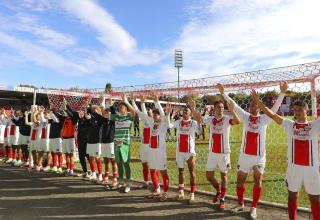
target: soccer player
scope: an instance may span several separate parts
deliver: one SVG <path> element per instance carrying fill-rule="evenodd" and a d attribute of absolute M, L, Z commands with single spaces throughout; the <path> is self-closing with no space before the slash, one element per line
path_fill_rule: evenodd
<path fill-rule="evenodd" d="M 12 120 L 15 125 L 19 127 L 19 134 L 18 149 L 18 159 L 17 163 L 13 164 L 16 166 L 20 166 L 24 164 L 24 165 L 28 166 L 28 158 L 29 154 L 28 149 L 28 144 L 29 144 L 31 128 L 30 125 L 25 124 L 25 114 L 22 114 L 22 112 L 17 115 L 19 116 L 12 119 Z M 29 117 L 32 115 L 28 114 L 27 117 Z M 23 162 L 22 160 L 23 158 Z"/>
<path fill-rule="evenodd" d="M 148 154 L 148 163 L 150 170 L 152 182 L 155 190 L 150 197 L 156 197 L 160 196 L 160 201 L 166 201 L 168 197 L 169 183 L 169 177 L 167 173 L 167 166 L 166 143 L 166 134 L 169 127 L 170 119 L 171 106 L 167 105 L 166 109 L 167 115 L 166 117 L 162 107 L 156 94 L 152 94 L 151 97 L 155 104 L 155 108 L 157 108 L 153 110 L 153 115 L 152 119 L 147 113 L 140 112 L 139 114 L 141 119 L 149 125 L 151 129 Z M 163 182 L 163 193 L 161 193 L 159 176 L 156 171 L 159 170 L 162 176 Z"/>
<path fill-rule="evenodd" d="M 176 157 L 176 161 L 178 169 L 179 177 L 179 193 L 177 199 L 180 200 L 184 199 L 184 171 L 185 163 L 187 163 L 190 175 L 190 195 L 189 202 L 192 203 L 194 202 L 194 195 L 196 187 L 196 172 L 195 174 L 196 155 L 195 142 L 196 134 L 202 132 L 198 125 L 200 124 L 201 117 L 199 113 L 194 109 L 196 108 L 195 103 L 190 97 L 188 103 L 190 107 L 183 107 L 181 119 L 169 124 L 169 127 L 177 129 L 177 138 Z M 196 120 L 192 119 L 192 115 L 193 115 Z"/>
<path fill-rule="evenodd" d="M 214 103 L 214 116 L 209 116 L 207 111 L 203 119 L 204 123 L 209 126 L 210 133 L 209 140 L 209 152 L 208 156 L 207 165 L 206 178 L 216 190 L 216 194 L 213 198 L 213 204 L 220 200 L 219 208 L 223 210 L 225 207 L 225 197 L 227 189 L 227 174 L 231 167 L 230 155 L 231 151 L 229 142 L 229 138 L 230 130 L 231 126 L 236 125 L 240 123 L 240 119 L 238 115 L 235 111 L 233 102 L 227 103 L 231 116 L 224 114 L 224 101 L 218 101 Z M 219 169 L 221 178 L 221 185 L 218 181 L 214 176 L 214 171 Z"/>
<path fill-rule="evenodd" d="M 101 138 L 100 131 L 102 126 L 102 122 L 94 115 L 100 115 L 102 114 L 101 109 L 98 105 L 94 105 L 88 108 L 87 107 L 87 111 L 90 115 L 87 119 L 89 124 L 88 129 L 87 154 L 88 152 L 89 156 L 90 163 L 92 167 L 92 174 L 90 178 L 90 180 L 94 181 L 101 182 L 103 181 L 102 172 L 102 162 L 100 158 L 101 154 L 101 142 L 100 144 Z M 98 177 L 97 174 L 97 169 L 98 171 Z M 92 114 L 94 112 L 97 114 Z"/>
<path fill-rule="evenodd" d="M 77 135 L 78 149 L 79 159 L 82 169 L 83 172 L 82 177 L 86 178 L 90 178 L 90 177 L 92 173 L 87 171 L 87 162 L 85 161 L 90 161 L 89 156 L 87 153 L 88 132 L 89 125 L 87 117 L 88 117 L 86 110 L 81 110 L 78 112 L 79 116 L 78 127 L 77 131 Z M 90 163 L 90 166 L 92 166 L 92 163 Z"/>
<path fill-rule="evenodd" d="M 62 131 L 62 152 L 65 154 L 67 169 L 65 172 L 65 175 L 73 175 L 74 162 L 75 142 L 75 136 L 74 136 L 76 128 L 77 123 L 79 119 L 79 117 L 78 113 L 71 108 L 68 104 L 66 100 L 64 100 L 66 116 L 63 126 Z"/>
<path fill-rule="evenodd" d="M 238 160 L 237 186 L 238 206 L 232 210 L 236 212 L 244 211 L 244 204 L 245 182 L 248 174 L 253 170 L 254 183 L 253 192 L 253 197 L 250 211 L 250 215 L 252 219 L 258 218 L 256 208 L 261 195 L 262 183 L 262 177 L 264 172 L 266 160 L 265 146 L 266 142 L 266 129 L 272 120 L 267 115 L 260 115 L 260 109 L 257 102 L 255 100 L 251 100 L 249 108 L 249 112 L 247 112 L 238 106 L 229 96 L 224 93 L 224 86 L 218 83 L 217 87 L 224 98 L 229 102 L 234 102 L 236 111 L 242 120 L 244 125 L 242 142 L 240 151 L 239 162 Z M 287 87 L 286 81 L 279 84 L 281 92 L 276 102 L 272 108 L 273 111 L 277 111 L 282 103 Z"/>
<path fill-rule="evenodd" d="M 298 193 L 302 185 L 309 196 L 309 198 L 311 205 L 312 216 L 314 220 L 320 220 L 320 176 L 318 138 L 320 130 L 320 121 L 319 119 L 309 122 L 307 119 L 308 107 L 307 103 L 300 101 L 293 102 L 294 121 L 280 116 L 269 109 L 259 99 L 259 95 L 253 90 L 252 96 L 262 110 L 278 124 L 283 126 L 286 132 L 288 141 L 288 149 L 287 160 L 288 164 L 286 176 L 286 182 L 288 190 L 288 212 L 290 220 L 296 220 L 296 213 L 298 205 L 297 198 L 298 200 Z"/>
<path fill-rule="evenodd" d="M 139 117 L 143 122 L 143 131 L 141 140 L 140 153 L 140 159 L 142 164 L 144 183 L 144 188 L 147 188 L 149 184 L 149 177 L 148 156 L 148 152 L 150 147 L 150 143 L 151 127 L 148 123 L 148 120 L 144 120 L 146 114 L 150 119 L 151 120 L 153 116 L 153 112 L 151 108 L 146 108 L 145 103 L 145 99 L 143 95 L 140 96 L 141 110 L 143 111 L 140 111 L 135 102 L 133 98 L 132 100 L 132 104 L 135 110 L 135 111 Z M 141 115 L 144 114 L 144 116 Z"/>
<path fill-rule="evenodd" d="M 43 158 L 45 154 L 47 159 L 47 163 L 46 165 L 43 169 L 43 171 L 48 172 L 49 172 L 51 168 L 50 165 L 52 159 L 51 155 L 52 157 L 49 147 L 49 141 L 50 129 L 51 125 L 49 122 L 49 111 L 45 110 L 46 109 L 42 106 L 40 106 L 40 115 L 42 128 L 41 131 L 41 138 L 38 147 L 38 153 L 40 164 L 42 164 Z"/>
<path fill-rule="evenodd" d="M 5 137 L 7 134 L 7 128 L 9 121 L 5 113 L 5 109 L 3 108 L 1 108 L 0 111 L 0 162 L 4 160 L 5 158 Z"/>
<path fill-rule="evenodd" d="M 49 149 L 52 155 L 53 166 L 51 170 L 51 172 L 56 172 L 61 174 L 62 172 L 63 155 L 62 154 L 62 142 L 61 133 L 63 126 L 65 118 L 58 110 L 54 109 L 51 110 L 48 122 L 50 124 L 49 143 Z"/>
<path fill-rule="evenodd" d="M 124 170 L 125 169 L 126 178 L 124 186 L 124 192 L 127 193 L 130 191 L 131 172 L 130 163 L 130 156 L 131 134 L 131 128 L 133 120 L 134 113 L 134 109 L 129 103 L 125 94 L 122 94 L 122 101 L 119 105 L 118 112 L 115 114 L 111 114 L 110 120 L 115 122 L 115 132 L 114 136 L 115 150 L 114 148 L 115 154 L 115 158 L 117 162 L 119 175 L 119 180 L 122 185 Z M 131 114 L 127 111 L 129 107 Z"/>
<path fill-rule="evenodd" d="M 20 116 L 21 112 L 22 111 L 16 111 L 12 109 L 11 112 L 11 121 L 9 127 L 8 139 L 9 143 L 8 151 L 10 152 L 11 158 L 11 162 L 10 161 L 10 157 L 9 159 L 7 162 L 7 163 L 11 163 L 12 165 L 16 164 L 18 162 L 17 159 L 19 152 L 21 153 L 21 150 L 18 146 L 19 138 L 19 126 L 16 126 L 13 120 L 18 118 Z"/>

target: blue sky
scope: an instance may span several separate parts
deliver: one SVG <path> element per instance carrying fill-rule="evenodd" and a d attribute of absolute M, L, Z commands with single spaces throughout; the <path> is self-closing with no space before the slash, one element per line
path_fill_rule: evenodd
<path fill-rule="evenodd" d="M 14 0 L 0 2 L 0 85 L 32 84 L 38 86 L 65 88 L 73 86 L 96 88 L 104 87 L 106 82 L 110 82 L 115 86 L 143 84 L 177 80 L 176 71 L 173 66 L 173 52 L 176 47 L 184 50 L 184 67 L 181 74 L 182 79 L 228 74 L 232 73 L 316 61 L 320 58 L 320 31 L 318 27 L 320 2 L 316 0 L 262 0 L 256 1 L 246 0 L 103 0 Z"/>

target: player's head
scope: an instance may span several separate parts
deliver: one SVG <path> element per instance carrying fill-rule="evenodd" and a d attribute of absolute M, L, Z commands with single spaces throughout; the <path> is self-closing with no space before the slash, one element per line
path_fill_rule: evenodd
<path fill-rule="evenodd" d="M 306 120 L 309 108 L 308 110 L 308 104 L 306 102 L 302 101 L 295 101 L 292 106 L 292 108 L 294 115 L 295 119 L 299 121 Z"/>
<path fill-rule="evenodd" d="M 146 107 L 147 113 L 149 117 L 152 117 L 153 113 L 153 111 L 151 107 Z"/>
<path fill-rule="evenodd" d="M 85 114 L 84 110 L 79 110 L 78 112 L 79 118 L 83 118 Z"/>
<path fill-rule="evenodd" d="M 16 117 L 21 116 L 23 116 L 23 114 L 21 110 L 16 110 L 14 113 L 14 114 Z"/>
<path fill-rule="evenodd" d="M 182 118 L 185 120 L 187 120 L 191 118 L 191 109 L 188 107 L 183 107 L 182 112 Z"/>
<path fill-rule="evenodd" d="M 217 101 L 214 103 L 214 109 L 213 107 L 214 111 L 214 115 L 217 116 L 222 116 L 224 112 L 224 102 L 221 100 Z"/>
<path fill-rule="evenodd" d="M 49 118 L 50 112 L 47 110 L 46 109 L 43 113 L 44 116 L 47 120 Z"/>
<path fill-rule="evenodd" d="M 252 115 L 258 115 L 260 111 L 260 109 L 258 103 L 259 102 L 257 102 L 253 99 L 251 99 L 250 103 L 249 110 Z"/>
<path fill-rule="evenodd" d="M 127 105 L 123 102 L 121 102 L 119 103 L 118 112 L 121 114 L 127 114 L 128 110 L 128 109 Z"/>
<path fill-rule="evenodd" d="M 160 122 L 161 119 L 160 112 L 158 109 L 153 109 L 153 116 L 154 122 Z"/>
<path fill-rule="evenodd" d="M 102 116 L 105 118 L 109 118 L 109 112 L 110 112 L 109 108 L 106 108 L 102 109 Z"/>

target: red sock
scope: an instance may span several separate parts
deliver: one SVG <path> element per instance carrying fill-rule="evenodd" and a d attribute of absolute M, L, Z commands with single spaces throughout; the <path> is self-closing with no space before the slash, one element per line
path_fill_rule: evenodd
<path fill-rule="evenodd" d="M 91 172 L 95 172 L 94 169 L 93 160 L 90 159 L 89 162 Z"/>
<path fill-rule="evenodd" d="M 66 163 L 67 169 L 70 170 L 70 161 L 67 160 Z"/>
<path fill-rule="evenodd" d="M 163 182 L 163 188 L 164 192 L 168 192 L 169 186 L 169 179 L 168 174 L 164 174 L 163 176 L 162 174 Z"/>
<path fill-rule="evenodd" d="M 245 189 L 244 184 L 243 186 L 237 187 L 238 204 L 241 205 L 245 204 L 244 203 L 244 197 Z"/>
<path fill-rule="evenodd" d="M 292 220 L 296 220 L 296 214 L 298 206 L 298 204 L 297 199 L 293 200 L 288 200 L 288 211 L 289 219 Z"/>
<path fill-rule="evenodd" d="M 183 190 L 184 188 L 184 176 L 183 171 L 181 174 L 179 171 L 179 190 Z"/>
<path fill-rule="evenodd" d="M 193 184 L 190 184 L 190 192 L 193 193 L 195 192 L 196 188 L 196 187 L 195 183 L 191 183 Z"/>
<path fill-rule="evenodd" d="M 118 178 L 118 174 L 119 173 L 115 172 L 113 174 L 113 179 L 117 179 Z"/>
<path fill-rule="evenodd" d="M 148 180 L 149 174 L 149 169 L 147 164 L 143 164 L 143 174 L 144 180 L 146 183 L 149 179 Z"/>
<path fill-rule="evenodd" d="M 227 191 L 227 188 L 223 187 L 221 187 L 221 193 L 220 198 L 224 199 Z"/>
<path fill-rule="evenodd" d="M 220 184 L 216 184 L 218 185 L 214 185 L 215 190 L 216 188 L 217 193 L 221 194 L 219 193 L 221 193 L 221 189 Z"/>
<path fill-rule="evenodd" d="M 100 174 L 102 174 L 102 161 L 101 160 L 97 160 L 97 166 L 99 175 Z"/>
<path fill-rule="evenodd" d="M 13 150 L 12 155 L 12 159 L 15 160 L 16 160 L 16 152 L 17 151 Z"/>
<path fill-rule="evenodd" d="M 160 180 L 160 170 L 156 170 L 156 174 L 159 180 Z"/>
<path fill-rule="evenodd" d="M 312 214 L 313 220 L 320 220 L 320 204 L 312 204 L 311 207 Z"/>
<path fill-rule="evenodd" d="M 110 172 L 106 171 L 105 172 L 104 178 L 109 178 L 109 173 Z"/>
<path fill-rule="evenodd" d="M 27 151 L 24 156 L 24 162 L 28 162 L 29 158 L 29 152 Z"/>
<path fill-rule="evenodd" d="M 13 156 L 13 151 L 12 147 L 7 147 L 7 155 L 9 159 L 11 158 L 12 160 Z"/>
<path fill-rule="evenodd" d="M 70 170 L 73 170 L 74 168 L 74 162 L 70 162 Z"/>
<path fill-rule="evenodd" d="M 151 178 L 153 185 L 155 189 L 158 189 L 160 184 L 159 183 L 159 179 L 157 175 L 155 170 L 151 170 L 150 172 L 151 174 Z"/>
<path fill-rule="evenodd" d="M 18 160 L 20 160 L 21 162 L 22 158 L 22 152 L 20 151 L 18 151 Z"/>
<path fill-rule="evenodd" d="M 91 169 L 92 172 L 96 172 L 97 168 L 97 164 L 94 158 L 92 161 L 91 159 L 91 165 L 89 166 L 92 166 Z"/>
<path fill-rule="evenodd" d="M 59 154 L 58 157 L 59 168 L 62 168 L 63 159 L 63 155 L 61 154 Z"/>
<path fill-rule="evenodd" d="M 0 149 L 0 158 L 6 157 L 5 156 L 4 148 L 2 146 Z"/>
<path fill-rule="evenodd" d="M 253 194 L 252 207 L 256 208 L 259 200 L 260 198 L 262 188 L 255 185 L 254 184 L 253 190 Z"/>
<path fill-rule="evenodd" d="M 56 167 L 57 165 L 58 155 L 56 153 L 52 153 L 53 167 Z"/>

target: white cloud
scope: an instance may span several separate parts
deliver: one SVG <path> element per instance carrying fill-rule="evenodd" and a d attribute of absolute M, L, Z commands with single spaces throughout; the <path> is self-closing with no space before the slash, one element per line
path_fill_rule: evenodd
<path fill-rule="evenodd" d="M 211 1 L 201 1 L 201 4 L 193 5 L 188 8 L 190 17 L 189 21 L 183 28 L 180 36 L 173 48 L 182 48 L 184 51 L 184 67 L 182 71 L 182 75 L 184 79 L 233 73 L 241 71 L 254 70 L 259 68 L 283 66 L 312 61 L 312 54 L 317 54 L 320 48 L 319 40 L 320 38 L 320 29 L 318 28 L 320 1 L 316 0 L 308 0 L 304 1 L 296 0 L 261 0 L 257 1 L 243 0 L 213 0 Z M 174 79 L 176 74 L 171 71 L 167 71 L 166 77 Z"/>

